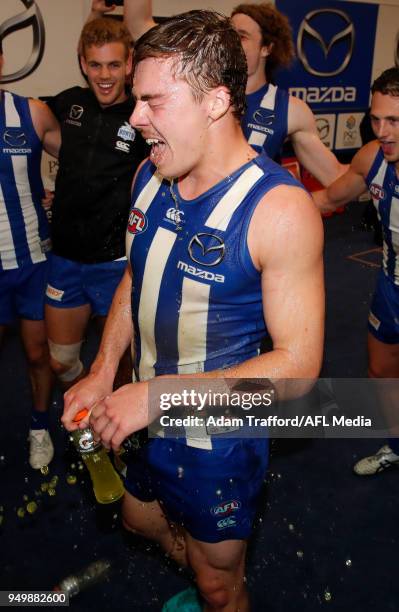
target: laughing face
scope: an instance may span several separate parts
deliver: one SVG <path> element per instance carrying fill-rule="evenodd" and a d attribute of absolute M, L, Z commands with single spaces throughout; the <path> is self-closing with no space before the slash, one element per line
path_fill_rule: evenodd
<path fill-rule="evenodd" d="M 198 168 L 205 156 L 207 130 L 209 123 L 207 108 L 207 93 L 200 102 L 194 98 L 192 89 L 184 79 L 175 76 L 173 59 L 168 58 L 146 58 L 138 64 L 135 70 L 133 90 L 136 100 L 135 109 L 130 119 L 131 125 L 140 131 L 151 147 L 150 160 L 157 166 L 159 173 L 168 178 L 182 177 L 194 169 Z"/>
<path fill-rule="evenodd" d="M 126 50 L 123 44 L 119 42 L 113 42 L 98 46 L 93 45 L 85 49 L 85 56 L 81 57 L 83 71 L 88 78 L 89 84 L 99 103 L 103 107 L 110 106 L 122 102 L 126 99 L 125 87 L 126 79 L 131 71 L 131 56 L 126 57 Z"/>
<path fill-rule="evenodd" d="M 391 162 L 396 164 L 399 171 L 399 96 L 394 96 L 387 94 L 383 94 L 379 92 L 375 92 L 372 97 L 370 116 L 373 130 L 381 146 L 386 161 Z"/>

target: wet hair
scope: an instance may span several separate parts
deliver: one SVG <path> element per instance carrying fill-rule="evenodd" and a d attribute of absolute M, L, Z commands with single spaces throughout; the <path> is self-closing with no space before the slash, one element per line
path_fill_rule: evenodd
<path fill-rule="evenodd" d="M 384 95 L 399 96 L 399 67 L 393 67 L 384 71 L 373 83 L 371 89 L 372 93 L 378 92 L 384 94 Z"/>
<path fill-rule="evenodd" d="M 174 75 L 185 80 L 191 87 L 195 100 L 200 101 L 205 93 L 219 86 L 225 86 L 229 91 L 231 104 L 235 117 L 240 118 L 246 109 L 245 94 L 247 75 L 247 67 L 246 60 L 239 36 L 232 26 L 228 18 L 214 11 L 208 10 L 193 10 L 175 16 L 148 31 L 137 41 L 134 52 L 134 67 L 146 58 L 176 58 Z"/>
<path fill-rule="evenodd" d="M 120 21 L 112 18 L 106 18 L 102 17 L 93 20 L 85 24 L 80 36 L 78 48 L 79 55 L 85 57 L 85 53 L 88 48 L 92 46 L 101 47 L 107 44 L 117 42 L 122 43 L 125 48 L 125 54 L 127 58 L 132 48 L 132 39 L 128 30 L 124 24 Z"/>
<path fill-rule="evenodd" d="M 268 79 L 272 77 L 276 69 L 280 67 L 288 67 L 293 61 L 295 54 L 292 31 L 288 18 L 269 3 L 253 4 L 248 4 L 244 3 L 235 7 L 232 12 L 232 16 L 239 14 L 243 14 L 254 20 L 258 25 L 261 31 L 262 37 L 262 46 L 268 46 L 272 44 L 270 54 L 267 58 L 265 71 Z"/>

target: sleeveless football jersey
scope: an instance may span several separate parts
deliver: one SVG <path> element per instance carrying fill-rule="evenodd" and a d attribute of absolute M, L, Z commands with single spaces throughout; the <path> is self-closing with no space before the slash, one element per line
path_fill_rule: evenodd
<path fill-rule="evenodd" d="M 250 145 L 258 152 L 266 151 L 267 155 L 272 159 L 276 157 L 280 151 L 287 134 L 289 93 L 287 91 L 272 84 L 266 84 L 257 91 L 246 95 L 247 109 L 242 119 L 242 129 Z"/>
<path fill-rule="evenodd" d="M 41 202 L 44 193 L 40 170 L 42 145 L 34 129 L 27 99 L 5 91 L 0 91 L 0 132 L 1 136 L 0 155 L 0 269 L 6 270 L 19 268 L 25 263 L 38 263 L 46 260 L 45 252 L 50 248 L 48 224 Z"/>
<path fill-rule="evenodd" d="M 399 285 L 399 180 L 396 173 L 394 164 L 387 162 L 384 158 L 383 152 L 380 148 L 366 178 L 366 182 L 378 214 L 382 224 L 383 234 L 383 269 L 386 275 L 391 279 L 394 284 Z"/>
<path fill-rule="evenodd" d="M 260 274 L 253 265 L 247 246 L 248 227 L 254 210 L 260 200 L 271 189 L 280 184 L 300 186 L 291 175 L 263 154 L 243 166 L 194 200 L 184 200 L 179 193 L 178 185 L 161 178 L 150 160 L 145 163 L 136 178 L 128 227 L 126 251 L 131 263 L 133 272 L 132 309 L 135 332 L 135 372 L 138 379 L 145 380 L 161 375 L 181 373 L 187 374 L 227 368 L 259 354 L 261 338 L 265 335 Z"/>

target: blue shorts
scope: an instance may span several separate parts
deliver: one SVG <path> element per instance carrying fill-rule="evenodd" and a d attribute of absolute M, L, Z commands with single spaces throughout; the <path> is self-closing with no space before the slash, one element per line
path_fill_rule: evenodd
<path fill-rule="evenodd" d="M 368 329 L 373 336 L 380 341 L 387 344 L 395 344 L 399 343 L 399 286 L 395 285 L 385 274 L 381 269 L 378 278 L 370 309 L 368 324 Z"/>
<path fill-rule="evenodd" d="M 46 303 L 57 308 L 72 308 L 90 304 L 93 314 L 103 316 L 107 315 L 116 289 L 124 273 L 127 263 L 127 259 L 95 264 L 83 264 L 54 255 L 52 255 L 46 294 Z"/>
<path fill-rule="evenodd" d="M 139 500 L 145 502 L 157 500 L 165 511 L 168 519 L 183 526 L 191 536 L 200 541 L 211 543 L 234 539 L 248 539 L 257 509 L 257 500 L 262 487 L 268 464 L 268 439 L 236 440 L 225 447 L 212 450 L 206 450 L 190 447 L 183 443 L 159 438 L 150 440 L 134 457 L 129 464 L 125 481 L 125 489 Z"/>
<path fill-rule="evenodd" d="M 10 324 L 17 318 L 36 321 L 44 319 L 44 305 L 48 271 L 49 266 L 47 261 L 34 264 L 30 263 L 13 270 L 0 270 L 0 325 L 6 325 Z"/>

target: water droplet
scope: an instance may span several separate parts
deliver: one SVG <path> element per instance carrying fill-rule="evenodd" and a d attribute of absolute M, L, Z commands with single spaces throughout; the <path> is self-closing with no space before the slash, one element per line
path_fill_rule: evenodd
<path fill-rule="evenodd" d="M 304 555 L 303 551 L 299 550 L 298 552 L 297 550 L 297 554 L 296 552 L 298 558 L 301 559 L 302 559 Z"/>
<path fill-rule="evenodd" d="M 49 486 L 47 482 L 43 482 L 42 484 L 41 482 L 40 488 L 42 492 L 46 492 L 48 490 Z"/>
<path fill-rule="evenodd" d="M 351 559 L 347 559 L 345 562 L 345 564 L 347 567 L 351 567 L 352 565 L 352 561 Z"/>
<path fill-rule="evenodd" d="M 23 501 L 27 502 L 29 499 L 28 495 L 24 494 L 26 495 L 23 495 Z"/>
<path fill-rule="evenodd" d="M 17 510 L 17 515 L 19 518 L 23 518 L 25 515 L 25 511 L 23 507 L 19 507 Z"/>
<path fill-rule="evenodd" d="M 34 501 L 32 501 L 27 504 L 26 508 L 29 514 L 31 514 L 35 513 L 38 508 L 38 506 L 36 502 Z"/>
<path fill-rule="evenodd" d="M 217 491 L 216 489 L 216 494 L 217 496 L 221 496 L 222 494 L 222 492 L 219 488 Z"/>
<path fill-rule="evenodd" d="M 69 485 L 75 485 L 77 481 L 77 477 L 75 475 L 71 474 L 67 474 L 66 480 Z"/>
<path fill-rule="evenodd" d="M 177 470 L 178 474 L 178 478 L 183 478 L 184 474 L 184 468 L 182 466 L 178 466 Z"/>
<path fill-rule="evenodd" d="M 54 488 L 50 487 L 49 487 L 47 492 L 50 497 L 55 496 L 56 494 L 56 490 Z"/>
<path fill-rule="evenodd" d="M 332 600 L 332 595 L 331 593 L 327 588 L 324 592 L 324 600 L 328 602 Z"/>
<path fill-rule="evenodd" d="M 50 481 L 49 485 L 51 486 L 49 487 L 55 488 L 57 486 L 58 482 L 59 479 L 57 475 L 54 475 Z"/>
<path fill-rule="evenodd" d="M 295 530 L 295 529 L 294 525 L 290 523 L 288 526 L 288 527 L 291 532 Z"/>
<path fill-rule="evenodd" d="M 40 472 L 44 475 L 47 475 L 49 473 L 49 469 L 48 465 L 45 465 L 40 468 Z"/>

